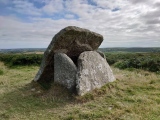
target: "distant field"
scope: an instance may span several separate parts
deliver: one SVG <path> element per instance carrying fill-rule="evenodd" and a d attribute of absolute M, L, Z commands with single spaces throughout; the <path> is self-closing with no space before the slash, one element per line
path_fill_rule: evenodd
<path fill-rule="evenodd" d="M 92 120 L 102 119 L 119 120 L 160 120 L 160 75 L 158 74 L 136 69 L 132 71 L 124 70 L 120 70 L 116 68 L 112 68 L 114 73 L 117 80 L 114 82 L 108 84 L 101 88 L 89 93 L 82 97 L 76 97 L 71 95 L 64 89 L 56 85 L 53 85 L 52 89 L 48 91 L 43 91 L 42 89 L 32 86 L 31 82 L 37 72 L 39 67 L 35 66 L 17 66 L 13 68 L 8 67 L 4 65 L 4 63 L 0 62 L 0 120 L 36 120 L 34 119 L 42 120 L 46 120 L 50 119 L 55 120 Z"/>
<path fill-rule="evenodd" d="M 24 52 L 26 53 L 22 53 L 25 54 L 44 54 L 44 52 Z"/>
<path fill-rule="evenodd" d="M 28 52 L 34 53 L 39 52 L 43 52 L 47 49 L 45 48 L 21 48 L 17 49 L 0 49 L 0 53 L 30 53 Z"/>
<path fill-rule="evenodd" d="M 147 48 L 135 47 L 137 48 L 132 47 L 134 48 L 100 48 L 101 51 L 106 52 L 141 52 L 139 53 L 144 52 L 150 52 L 155 53 L 156 52 L 160 52 L 160 48 L 159 47 Z"/>
<path fill-rule="evenodd" d="M 148 47 L 144 48 L 140 47 L 126 48 L 121 47 L 118 47 L 114 48 L 100 48 L 98 49 L 104 52 L 160 52 L 160 47 L 154 47 L 146 48 Z M 43 52 L 47 49 L 45 48 L 23 48 L 19 49 L 0 49 L 0 53 L 31 53 L 29 52 L 34 53 L 39 52 Z"/>

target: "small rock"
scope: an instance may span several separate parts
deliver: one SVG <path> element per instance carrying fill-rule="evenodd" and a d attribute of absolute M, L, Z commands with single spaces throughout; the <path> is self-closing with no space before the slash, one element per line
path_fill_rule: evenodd
<path fill-rule="evenodd" d="M 109 106 L 108 109 L 108 110 L 112 110 L 113 106 Z"/>

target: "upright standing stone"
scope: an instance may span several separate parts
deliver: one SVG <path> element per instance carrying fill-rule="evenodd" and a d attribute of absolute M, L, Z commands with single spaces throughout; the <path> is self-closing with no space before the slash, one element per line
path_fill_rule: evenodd
<path fill-rule="evenodd" d="M 115 80 L 111 69 L 106 61 L 100 54 L 95 51 L 89 51 L 81 53 L 78 59 L 78 70 L 76 83 L 77 85 L 77 89 L 78 95 L 83 95 L 88 92 L 96 88 L 99 88 L 109 82 L 111 82 Z"/>
<path fill-rule="evenodd" d="M 74 92 L 73 90 L 76 90 L 76 78 L 77 68 L 73 62 L 66 54 L 62 53 L 56 53 L 54 56 L 54 82 L 64 86 L 65 87 Z"/>
<path fill-rule="evenodd" d="M 64 53 L 66 54 L 76 63 L 78 57 L 82 52 L 87 51 L 97 50 L 103 40 L 103 36 L 94 32 L 92 32 L 88 30 L 73 26 L 70 26 L 63 29 L 58 33 L 54 36 L 50 44 L 44 54 L 39 71 L 38 72 L 34 79 L 34 81 L 35 81 L 39 82 L 42 86 L 47 88 L 50 87 L 51 84 L 50 83 L 54 81 L 54 54 L 57 53 Z"/>

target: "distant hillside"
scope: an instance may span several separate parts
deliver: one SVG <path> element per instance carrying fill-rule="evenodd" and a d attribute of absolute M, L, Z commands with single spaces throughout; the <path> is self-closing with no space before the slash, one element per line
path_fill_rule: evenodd
<path fill-rule="evenodd" d="M 22 48 L 18 49 L 0 49 L 0 53 L 21 53 L 34 52 L 43 52 L 47 49 L 45 48 Z"/>
<path fill-rule="evenodd" d="M 133 47 L 135 48 L 101 48 L 98 50 L 100 50 L 104 52 L 160 52 L 160 47 L 146 48 L 136 47 L 138 48 Z"/>
<path fill-rule="evenodd" d="M 104 52 L 160 52 L 160 47 L 146 48 L 136 47 L 138 48 L 118 48 L 114 47 L 116 48 L 100 48 L 98 49 Z M 47 49 L 45 48 L 23 48 L 19 49 L 0 49 L 0 53 L 20 53 L 35 52 L 43 52 Z"/>

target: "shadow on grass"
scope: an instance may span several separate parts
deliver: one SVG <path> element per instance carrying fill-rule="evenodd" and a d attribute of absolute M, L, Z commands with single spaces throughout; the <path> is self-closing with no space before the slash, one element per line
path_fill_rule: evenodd
<path fill-rule="evenodd" d="M 65 105 L 72 104 L 74 103 L 75 99 L 73 95 L 69 93 L 69 91 L 63 87 L 58 85 L 53 85 L 51 89 L 49 90 L 43 90 L 39 88 L 41 87 L 34 87 L 33 89 L 33 85 L 34 84 L 30 83 L 23 86 L 20 88 L 15 89 L 14 91 L 4 94 L 2 95 L 4 96 L 0 96 L 0 108 L 4 108 L 2 109 L 4 110 L 0 111 L 0 118 L 3 119 L 9 119 L 15 115 L 13 114 L 20 114 L 25 115 L 25 116 L 30 114 L 31 112 L 34 113 L 34 112 L 37 113 L 38 111 L 42 111 L 46 109 L 52 109 L 52 110 L 64 107 Z"/>

